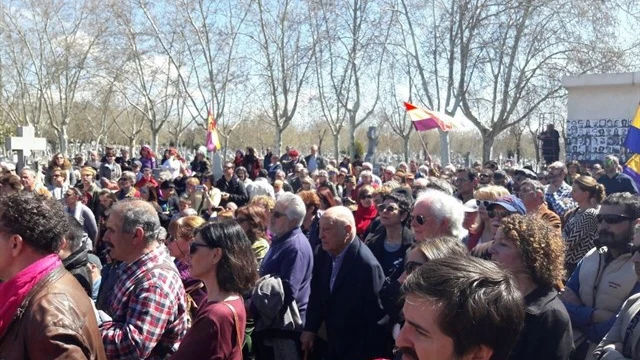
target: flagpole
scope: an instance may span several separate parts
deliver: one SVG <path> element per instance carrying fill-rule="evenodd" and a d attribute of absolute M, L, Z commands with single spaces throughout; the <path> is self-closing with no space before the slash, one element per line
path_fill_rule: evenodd
<path fill-rule="evenodd" d="M 424 152 L 425 155 L 424 160 L 427 160 L 429 156 L 429 153 L 427 145 L 424 140 L 422 134 L 422 132 L 418 131 L 416 131 L 422 144 Z"/>

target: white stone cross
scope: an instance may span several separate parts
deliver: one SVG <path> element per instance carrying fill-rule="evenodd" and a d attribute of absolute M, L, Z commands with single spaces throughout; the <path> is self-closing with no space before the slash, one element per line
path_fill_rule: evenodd
<path fill-rule="evenodd" d="M 45 151 L 47 147 L 47 143 L 45 138 L 39 138 L 35 137 L 35 128 L 28 126 L 19 126 L 17 129 L 17 137 L 7 137 L 5 143 L 5 148 L 10 151 L 16 151 L 18 154 L 18 162 L 15 169 L 19 172 L 26 164 L 27 157 L 30 156 L 32 151 Z"/>

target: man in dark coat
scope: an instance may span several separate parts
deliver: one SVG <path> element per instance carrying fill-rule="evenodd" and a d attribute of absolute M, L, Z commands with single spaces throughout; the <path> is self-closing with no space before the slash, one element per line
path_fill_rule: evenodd
<path fill-rule="evenodd" d="M 93 283 L 88 265 L 88 251 L 83 241 L 84 231 L 82 226 L 79 221 L 75 219 L 72 215 L 67 214 L 68 228 L 62 242 L 60 250 L 58 254 L 66 270 L 70 272 L 75 277 L 86 292 L 90 298 L 92 295 Z"/>
<path fill-rule="evenodd" d="M 342 205 L 327 209 L 320 220 L 320 237 L 323 251 L 319 251 L 314 261 L 314 268 L 311 286 L 311 294 L 306 317 L 305 330 L 301 336 L 302 350 L 312 350 L 317 332 L 325 321 L 328 344 L 328 353 L 326 358 L 336 360 L 364 360 L 387 356 L 384 346 L 384 330 L 380 323 L 385 316 L 380 301 L 379 294 L 385 279 L 383 270 L 371 251 L 356 235 L 355 221 L 351 211 Z"/>
<path fill-rule="evenodd" d="M 544 159 L 547 165 L 559 160 L 560 149 L 559 140 L 560 136 L 558 131 L 554 129 L 554 124 L 548 124 L 546 130 L 538 135 L 538 140 L 541 140 L 542 142 L 541 148 Z"/>
<path fill-rule="evenodd" d="M 225 207 L 227 203 L 231 202 L 235 203 L 239 207 L 244 206 L 248 201 L 248 195 L 244 185 L 234 173 L 234 164 L 230 162 L 224 163 L 224 169 L 223 176 L 216 182 L 216 186 L 222 193 L 220 206 Z"/>

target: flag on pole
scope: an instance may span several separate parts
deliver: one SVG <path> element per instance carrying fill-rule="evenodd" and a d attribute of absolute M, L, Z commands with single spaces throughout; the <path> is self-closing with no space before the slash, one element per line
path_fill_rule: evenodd
<path fill-rule="evenodd" d="M 220 150 L 221 148 L 220 142 L 217 130 L 217 125 L 211 110 L 209 110 L 208 115 L 208 123 L 206 141 L 206 146 L 208 151 L 213 151 Z"/>
<path fill-rule="evenodd" d="M 408 102 L 403 102 L 407 112 L 417 132 L 432 130 L 431 129 L 439 128 L 444 131 L 448 131 L 454 128 L 455 120 L 450 116 L 436 111 L 420 108 Z"/>
<path fill-rule="evenodd" d="M 640 153 L 640 105 L 639 105 L 634 118 L 631 123 L 627 132 L 627 136 L 624 145 L 628 150 L 634 153 Z"/>
<path fill-rule="evenodd" d="M 634 154 L 625 164 L 623 172 L 632 178 L 635 182 L 638 187 L 640 187 L 640 154 Z"/>

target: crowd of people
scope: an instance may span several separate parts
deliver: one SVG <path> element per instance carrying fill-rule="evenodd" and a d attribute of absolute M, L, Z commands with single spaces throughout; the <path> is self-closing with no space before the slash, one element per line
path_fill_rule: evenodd
<path fill-rule="evenodd" d="M 224 163 L 222 176 L 215 178 L 203 148 L 189 164 L 173 147 L 157 158 L 149 146 L 141 146 L 138 157 L 110 148 L 71 160 L 57 153 L 42 172 L 0 163 L 0 358 L 17 359 L 81 358 L 94 359 L 229 359 L 286 360 L 293 359 L 360 360 L 387 359 L 639 359 L 640 355 L 640 201 L 636 183 L 622 172 L 617 158 L 612 154 L 601 164 L 551 162 L 543 171 L 503 166 L 493 161 L 458 167 L 414 160 L 380 168 L 356 158 L 326 159 L 312 145 L 307 156 L 289 147 L 283 155 L 237 150 L 234 160 Z"/>

